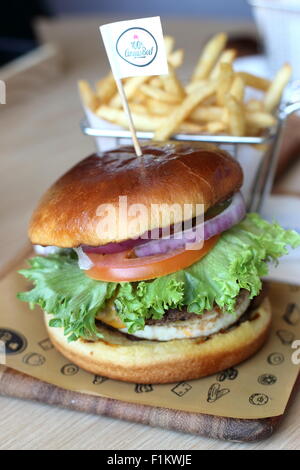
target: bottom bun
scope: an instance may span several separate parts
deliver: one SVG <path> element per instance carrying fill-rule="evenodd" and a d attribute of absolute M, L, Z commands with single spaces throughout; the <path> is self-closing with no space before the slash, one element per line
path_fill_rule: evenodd
<path fill-rule="evenodd" d="M 223 332 L 217 333 L 205 340 L 203 338 L 181 339 L 163 342 L 144 340 L 135 341 L 116 330 L 111 330 L 101 326 L 99 329 L 104 338 L 93 342 L 80 339 L 69 343 L 64 335 L 62 328 L 48 327 L 48 320 L 52 317 L 45 313 L 46 323 L 52 343 L 64 356 L 80 367 L 92 373 L 123 381 L 146 384 L 170 383 L 195 379 L 213 374 L 233 366 L 243 361 L 255 353 L 265 342 L 268 336 L 271 322 L 271 309 L 269 301 L 266 297 L 260 306 L 252 311 L 249 319 L 236 325 Z"/>

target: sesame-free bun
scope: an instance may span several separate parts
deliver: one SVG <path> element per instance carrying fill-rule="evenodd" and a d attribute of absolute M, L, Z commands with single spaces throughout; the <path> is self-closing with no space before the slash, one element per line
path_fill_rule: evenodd
<path fill-rule="evenodd" d="M 199 215 L 212 206 L 228 198 L 241 187 L 243 177 L 241 167 L 229 154 L 210 144 L 167 143 L 159 145 L 152 143 L 143 147 L 143 157 L 136 157 L 132 146 L 122 147 L 99 155 L 94 154 L 81 161 L 65 174 L 47 191 L 32 216 L 29 229 L 29 237 L 33 244 L 63 247 L 76 247 L 82 244 L 96 246 L 137 237 L 152 229 L 168 226 Z M 147 211 L 138 219 L 139 223 L 131 226 L 131 232 L 123 222 L 119 223 L 119 196 L 127 196 L 127 208 L 134 204 L 143 204 Z M 104 204 L 110 204 L 115 210 L 116 230 L 100 231 L 99 223 L 104 215 L 98 208 Z M 177 204 L 172 213 L 164 209 L 155 215 L 151 210 L 152 204 Z M 183 217 L 183 204 L 193 204 L 193 210 Z"/>
<path fill-rule="evenodd" d="M 213 335 L 204 342 L 202 338 L 188 339 L 181 339 L 163 342 L 144 340 L 134 341 L 115 330 L 110 330 L 105 327 L 99 328 L 104 337 L 95 342 L 80 340 L 69 343 L 64 335 L 63 328 L 49 327 L 48 322 L 51 315 L 45 314 L 45 319 L 51 341 L 60 352 L 73 363 L 94 374 L 101 375 L 118 380 L 144 384 L 167 383 L 190 380 L 210 375 L 231 367 L 243 361 L 255 353 L 265 342 L 269 332 L 271 321 L 271 309 L 269 301 L 266 297 L 259 307 L 255 308 L 247 320 L 225 331 Z"/>

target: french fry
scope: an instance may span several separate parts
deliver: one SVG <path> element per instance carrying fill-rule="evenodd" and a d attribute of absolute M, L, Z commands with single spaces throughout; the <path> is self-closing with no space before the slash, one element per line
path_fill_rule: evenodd
<path fill-rule="evenodd" d="M 123 110 L 111 107 L 106 105 L 102 105 L 96 110 L 96 115 L 101 118 L 125 128 L 128 128 L 128 120 L 127 116 Z M 165 118 L 151 115 L 149 114 L 140 114 L 133 112 L 132 116 L 135 127 L 137 130 L 146 131 L 154 131 L 159 128 L 163 123 Z"/>
<path fill-rule="evenodd" d="M 150 85 L 155 87 L 158 88 L 163 88 L 163 82 L 160 76 L 155 76 L 150 78 L 149 83 Z"/>
<path fill-rule="evenodd" d="M 146 82 L 150 78 L 147 76 L 139 76 L 135 77 L 131 77 L 127 79 L 124 85 L 124 90 L 128 101 L 129 100 L 135 95 L 135 94 L 139 89 L 142 84 Z M 121 98 L 119 94 L 120 93 L 116 93 L 109 103 L 111 107 L 117 107 L 115 108 L 121 107 Z"/>
<path fill-rule="evenodd" d="M 163 84 L 164 88 L 165 91 L 179 97 L 181 99 L 185 97 L 186 93 L 184 88 L 177 76 L 172 66 L 170 64 L 169 66 L 169 73 L 170 74 L 161 76 L 161 80 Z"/>
<path fill-rule="evenodd" d="M 232 64 L 235 59 L 237 55 L 237 51 L 234 49 L 227 49 L 222 52 L 222 53 L 218 61 L 214 67 L 210 75 L 211 80 L 212 79 L 217 79 L 220 71 L 220 65 L 221 63 L 225 63 Z"/>
<path fill-rule="evenodd" d="M 202 107 L 202 105 L 205 106 L 217 106 L 216 99 L 216 95 L 213 95 L 209 97 L 204 100 L 201 104 Z"/>
<path fill-rule="evenodd" d="M 177 76 L 175 71 L 183 62 L 184 49 L 174 49 L 174 37 L 168 36 L 164 37 L 170 74 L 163 76 L 153 76 L 131 77 L 122 80 L 136 130 L 153 131 L 155 140 L 166 140 L 176 132 L 195 134 L 204 132 L 212 134 L 226 134 L 238 136 L 248 135 L 255 136 L 262 135 L 265 130 L 277 124 L 273 113 L 280 101 L 283 90 L 291 75 L 291 67 L 286 64 L 277 73 L 273 81 L 245 72 L 234 72 L 232 65 L 236 56 L 235 49 L 224 49 L 227 38 L 225 32 L 214 36 L 203 48 L 190 82 L 184 86 Z M 101 118 L 128 129 L 127 117 L 121 106 L 121 101 L 113 75 L 110 73 L 96 83 L 96 92 L 84 79 L 78 82 L 79 91 L 83 104 L 94 112 Z M 245 101 L 245 90 L 248 86 L 259 90 L 264 97 Z"/>
<path fill-rule="evenodd" d="M 207 123 L 206 128 L 207 132 L 211 134 L 217 134 L 224 133 L 227 129 L 227 127 L 225 123 L 220 121 L 212 121 Z"/>
<path fill-rule="evenodd" d="M 147 98 L 141 90 L 137 90 L 133 97 L 131 98 L 130 102 L 136 103 L 138 104 L 142 104 L 146 105 Z"/>
<path fill-rule="evenodd" d="M 220 63 L 220 71 L 218 77 L 218 83 L 216 97 L 216 101 L 219 106 L 224 106 L 225 102 L 225 98 L 230 89 L 232 85 L 233 77 L 233 72 L 232 67 L 230 64 L 226 63 L 222 63 L 221 65 Z"/>
<path fill-rule="evenodd" d="M 262 101 L 255 99 L 250 99 L 245 105 L 246 110 L 250 112 L 262 111 L 264 110 L 264 106 Z"/>
<path fill-rule="evenodd" d="M 167 103 L 178 103 L 181 101 L 181 97 L 167 92 L 164 90 L 148 85 L 145 84 L 140 87 L 140 90 L 147 96 L 151 97 L 160 101 L 163 101 Z"/>
<path fill-rule="evenodd" d="M 178 132 L 186 133 L 191 134 L 195 134 L 203 132 L 206 130 L 206 127 L 207 126 L 188 121 L 184 121 L 179 127 L 177 131 Z"/>
<path fill-rule="evenodd" d="M 79 80 L 78 82 L 78 86 L 79 92 L 82 102 L 83 105 L 88 108 L 94 112 L 99 106 L 101 102 L 100 103 L 100 98 L 96 95 L 89 84 L 86 80 Z"/>
<path fill-rule="evenodd" d="M 204 79 L 208 77 L 216 63 L 221 53 L 225 46 L 227 39 L 227 35 L 224 33 L 220 33 L 216 35 L 207 43 L 202 52 L 199 59 L 193 74 L 192 77 L 192 81 Z"/>
<path fill-rule="evenodd" d="M 184 50 L 182 49 L 177 49 L 168 56 L 168 63 L 175 69 L 181 66 L 183 62 L 184 54 Z"/>
<path fill-rule="evenodd" d="M 202 87 L 209 83 L 209 81 L 207 80 L 196 80 L 198 81 L 190 82 L 188 83 L 185 88 L 186 93 L 188 93 L 188 94 L 193 92 L 197 89 Z"/>
<path fill-rule="evenodd" d="M 96 83 L 96 91 L 97 95 L 100 99 L 100 103 L 105 103 L 109 102 L 112 97 L 113 97 L 117 90 L 117 88 L 115 80 L 112 73 L 109 73 L 107 76 L 100 80 Z"/>
<path fill-rule="evenodd" d="M 165 116 L 174 110 L 174 109 L 176 105 L 157 100 L 153 98 L 147 98 L 147 108 L 150 114 L 162 115 Z"/>
<path fill-rule="evenodd" d="M 233 80 L 230 90 L 230 95 L 235 97 L 239 102 L 243 102 L 244 98 L 245 87 L 245 83 L 242 77 L 238 75 L 236 75 Z"/>
<path fill-rule="evenodd" d="M 276 124 L 276 120 L 274 116 L 272 114 L 265 112 L 255 112 L 249 113 L 250 112 L 246 113 L 246 122 L 247 126 L 252 126 L 258 129 L 260 129 L 272 127 Z"/>
<path fill-rule="evenodd" d="M 222 121 L 224 118 L 224 108 L 216 106 L 199 106 L 191 113 L 190 118 L 192 121 L 199 122 L 209 122 Z"/>
<path fill-rule="evenodd" d="M 267 92 L 265 96 L 264 101 L 265 110 L 269 112 L 274 111 L 280 102 L 283 90 L 289 81 L 291 76 L 292 70 L 290 64 L 285 64 L 277 73 Z"/>
<path fill-rule="evenodd" d="M 174 47 L 175 41 L 174 37 L 166 35 L 165 37 L 164 35 L 164 42 L 166 54 L 167 56 L 170 55 Z"/>
<path fill-rule="evenodd" d="M 139 103 L 131 102 L 129 104 L 130 111 L 135 113 L 142 114 L 146 114 L 147 112 L 147 106 L 143 104 Z"/>
<path fill-rule="evenodd" d="M 228 111 L 229 122 L 228 123 L 230 134 L 234 136 L 241 136 L 245 135 L 245 119 L 244 112 L 242 104 L 237 101 L 233 96 L 227 95 L 225 98 L 225 104 Z"/>
<path fill-rule="evenodd" d="M 182 122 L 185 121 L 192 111 L 203 101 L 208 97 L 214 94 L 216 90 L 216 83 L 213 82 L 208 85 L 185 97 L 181 104 L 179 104 L 169 116 L 163 122 L 155 133 L 154 138 L 156 140 L 167 140 L 179 127 Z"/>
<path fill-rule="evenodd" d="M 250 87 L 264 91 L 268 90 L 271 84 L 270 80 L 257 76 L 247 72 L 238 72 L 238 74 L 244 81 L 246 86 L 250 86 Z"/>

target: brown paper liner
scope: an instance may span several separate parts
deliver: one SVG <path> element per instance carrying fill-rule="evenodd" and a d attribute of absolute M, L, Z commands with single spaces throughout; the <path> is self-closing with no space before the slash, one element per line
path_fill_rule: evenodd
<path fill-rule="evenodd" d="M 27 304 L 16 299 L 16 293 L 30 288 L 28 283 L 14 268 L 0 283 L 0 339 L 6 343 L 6 365 L 10 368 L 66 390 L 92 395 L 134 404 L 223 417 L 245 419 L 261 419 L 283 415 L 298 375 L 300 365 L 293 363 L 292 359 L 300 358 L 300 353 L 292 347 L 295 340 L 300 339 L 300 287 L 286 284 L 271 283 L 269 292 L 273 313 L 272 329 L 269 340 L 256 355 L 232 369 L 216 375 L 183 383 L 159 385 L 138 385 L 120 382 L 87 373 L 71 363 L 54 349 L 48 338 L 41 311 L 38 307 L 31 311 Z M 212 387 L 218 391 L 215 401 L 208 400 Z"/>

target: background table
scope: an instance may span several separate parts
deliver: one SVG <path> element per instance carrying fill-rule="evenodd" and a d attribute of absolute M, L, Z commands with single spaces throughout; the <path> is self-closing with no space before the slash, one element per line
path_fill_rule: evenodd
<path fill-rule="evenodd" d="M 0 169 L 1 173 L 0 196 L 1 233 L 0 238 L 0 268 L 4 267 L 9 261 L 24 245 L 28 220 L 37 200 L 48 186 L 69 167 L 94 150 L 93 140 L 82 135 L 79 129 L 79 122 L 82 112 L 77 93 L 77 79 L 84 78 L 95 81 L 108 71 L 108 65 L 98 31 L 98 25 L 117 18 L 71 19 L 57 20 L 37 25 L 43 40 L 55 43 L 61 49 L 63 61 L 63 73 L 40 77 L 34 67 L 30 78 L 25 74 L 19 90 L 7 88 L 7 105 L 0 105 Z M 0 449 L 177 449 L 300 449 L 300 398 L 296 400 L 277 434 L 267 441 L 251 444 L 240 444 L 221 442 L 96 416 L 88 415 L 6 397 L 0 397 L 1 416 Z M 184 47 L 186 52 L 183 76 L 189 76 L 202 44 L 212 33 L 223 30 L 239 33 L 255 32 L 251 24 L 231 24 L 203 22 L 193 20 L 180 22 L 163 20 L 165 33 L 175 35 L 177 47 Z M 294 169 L 281 182 L 281 187 L 296 191 L 299 185 L 299 179 Z"/>

